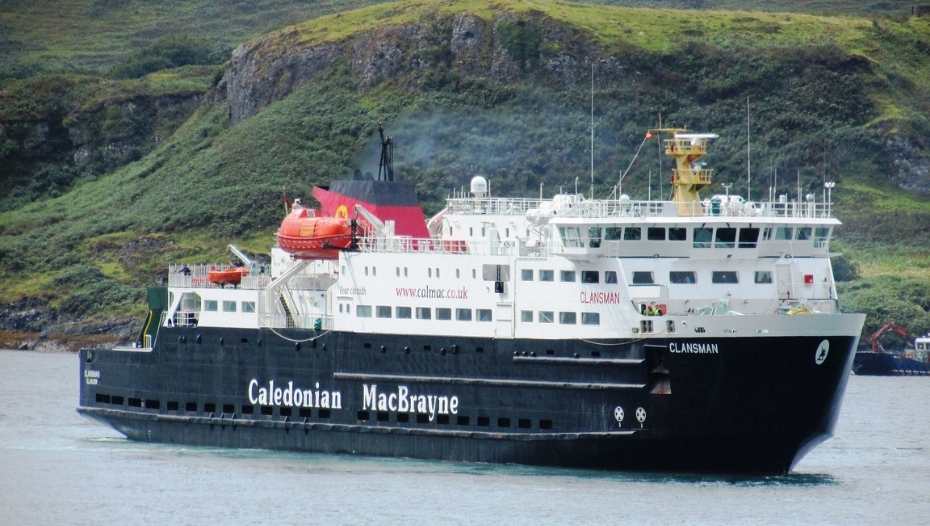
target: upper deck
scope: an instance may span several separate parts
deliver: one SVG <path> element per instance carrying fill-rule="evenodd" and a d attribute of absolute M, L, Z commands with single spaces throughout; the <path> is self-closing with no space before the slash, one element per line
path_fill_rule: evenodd
<path fill-rule="evenodd" d="M 670 218 L 700 222 L 717 219 L 724 220 L 738 218 L 790 223 L 801 222 L 839 224 L 833 215 L 830 203 L 812 200 L 799 202 L 785 199 L 777 201 L 746 202 L 732 196 L 728 199 L 706 199 L 700 202 L 688 203 L 686 213 L 682 213 L 681 205 L 671 201 L 616 199 L 587 199 L 577 194 L 562 194 L 549 199 L 496 197 L 448 198 L 445 213 L 453 215 L 504 216 L 551 217 L 593 219 L 600 220 L 612 218 Z"/>

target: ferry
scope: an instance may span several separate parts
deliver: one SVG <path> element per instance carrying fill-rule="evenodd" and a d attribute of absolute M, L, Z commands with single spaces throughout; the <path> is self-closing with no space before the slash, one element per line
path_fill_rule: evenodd
<path fill-rule="evenodd" d="M 536 198 L 492 196 L 487 178 L 473 176 L 468 192 L 453 194 L 439 213 L 426 219 L 410 183 L 394 179 L 389 141 L 383 141 L 378 177 L 340 181 L 312 190 L 319 207 L 292 202 L 265 266 L 231 246 L 239 265 L 170 265 L 166 287 L 148 290 L 149 316 L 136 344 L 80 351 L 80 413 L 104 423 L 133 440 L 179 444 L 604 469 L 691 472 L 781 474 L 790 471 L 806 453 L 833 433 L 865 315 L 841 313 L 829 256 L 830 240 L 839 224 L 829 205 L 811 195 L 755 201 L 727 195 L 702 198 L 714 175 L 701 161 L 716 135 L 665 128 L 661 147 L 674 162 L 671 200 L 633 200 L 617 187 L 605 198 L 568 193 Z"/>

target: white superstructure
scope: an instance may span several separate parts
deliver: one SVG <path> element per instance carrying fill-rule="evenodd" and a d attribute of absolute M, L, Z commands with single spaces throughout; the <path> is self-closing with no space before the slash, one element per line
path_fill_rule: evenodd
<path fill-rule="evenodd" d="M 748 202 L 730 195 L 698 200 L 696 191 L 710 183 L 710 171 L 694 160 L 703 154 L 711 135 L 680 134 L 666 143 L 666 151 L 681 158 L 673 176 L 677 192 L 672 201 L 635 201 L 617 192 L 618 198 L 592 200 L 578 194 L 559 194 L 550 199 L 492 198 L 487 179 L 474 178 L 471 196 L 448 199 L 447 207 L 429 221 L 431 239 L 396 236 L 391 228 L 380 228 L 357 240 L 357 249 L 341 250 L 337 261 L 299 261 L 275 247 L 270 268 L 254 270 L 238 287 L 218 287 L 206 281 L 207 268 L 171 267 L 169 309 L 162 323 L 245 328 L 295 328 L 392 334 L 415 334 L 494 338 L 576 339 L 646 338 L 681 334 L 725 336 L 825 334 L 846 329 L 823 323 L 822 316 L 838 313 L 836 291 L 829 258 L 829 243 L 838 221 L 831 216 L 829 203 L 815 201 L 812 195 L 799 202 L 783 196 L 773 202 Z"/>

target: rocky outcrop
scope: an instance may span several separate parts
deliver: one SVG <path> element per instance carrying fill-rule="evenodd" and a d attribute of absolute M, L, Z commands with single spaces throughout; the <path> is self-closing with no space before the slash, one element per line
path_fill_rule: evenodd
<path fill-rule="evenodd" d="M 885 147 L 891 158 L 891 163 L 894 170 L 890 175 L 891 181 L 899 187 L 905 190 L 926 194 L 930 194 L 930 159 L 925 155 L 926 147 L 922 148 L 915 139 L 898 135 L 894 135 L 886 140 Z"/>
<path fill-rule="evenodd" d="M 39 197 L 59 195 L 78 179 L 104 174 L 140 158 L 153 149 L 190 115 L 202 100 L 199 94 L 184 95 L 138 96 L 126 100 L 114 101 L 88 108 L 73 109 L 53 108 L 45 114 L 29 120 L 0 121 L 0 164 L 5 167 L 0 198 L 15 197 L 28 201 Z"/>
<path fill-rule="evenodd" d="M 507 84 L 520 78 L 540 76 L 542 80 L 573 83 L 588 68 L 589 60 L 576 58 L 597 56 L 602 52 L 580 33 L 541 16 L 521 16 L 504 13 L 490 22 L 469 13 L 451 17 L 442 17 L 399 26 L 386 27 L 354 35 L 342 41 L 311 45 L 302 45 L 296 29 L 242 45 L 236 49 L 222 79 L 216 89 L 225 91 L 231 119 L 235 123 L 253 115 L 269 104 L 286 96 L 302 85 L 313 80 L 337 63 L 348 65 L 360 89 L 388 80 L 394 80 L 404 84 L 423 83 L 427 72 L 441 70 L 464 76 L 479 77 Z M 547 46 L 546 42 L 558 42 L 560 46 Z"/>

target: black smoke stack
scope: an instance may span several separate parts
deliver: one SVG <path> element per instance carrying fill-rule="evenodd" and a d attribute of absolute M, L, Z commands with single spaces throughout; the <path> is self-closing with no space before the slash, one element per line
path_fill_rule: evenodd
<path fill-rule="evenodd" d="M 379 164 L 379 168 L 377 180 L 394 182 L 393 159 L 393 141 L 391 137 L 385 137 L 382 123 L 379 122 L 378 129 L 381 141 L 381 148 Z"/>

